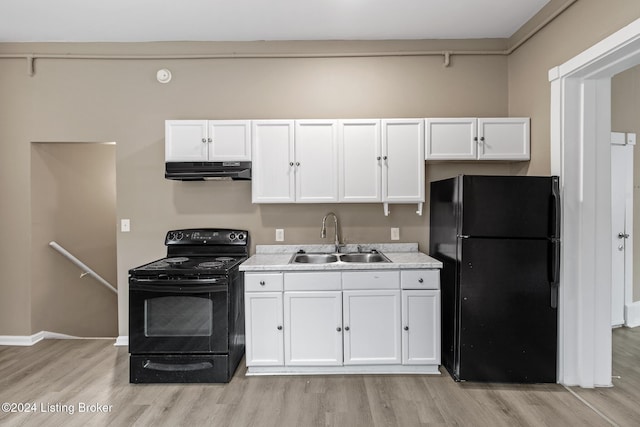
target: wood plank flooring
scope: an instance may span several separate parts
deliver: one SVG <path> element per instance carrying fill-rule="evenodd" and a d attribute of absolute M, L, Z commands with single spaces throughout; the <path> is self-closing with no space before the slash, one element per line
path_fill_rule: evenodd
<path fill-rule="evenodd" d="M 614 330 L 614 376 L 614 388 L 585 389 L 571 388 L 575 393 L 602 413 L 604 418 L 560 384 L 522 385 L 456 383 L 445 373 L 439 376 L 405 375 L 363 375 L 247 377 L 242 363 L 230 384 L 186 385 L 133 385 L 128 383 L 128 356 L 126 348 L 114 347 L 112 340 L 46 340 L 32 347 L 0 347 L 0 402 L 36 405 L 33 412 L 0 412 L 0 426 L 258 426 L 262 427 L 317 426 L 510 426 L 638 426 L 640 421 L 640 329 L 623 329 Z M 83 403 L 88 411 L 96 404 L 106 407 L 107 412 L 81 412 Z"/>

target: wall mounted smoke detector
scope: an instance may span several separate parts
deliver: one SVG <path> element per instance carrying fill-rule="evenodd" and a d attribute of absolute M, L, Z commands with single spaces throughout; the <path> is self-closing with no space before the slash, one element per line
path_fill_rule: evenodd
<path fill-rule="evenodd" d="M 172 76 L 171 72 L 167 69 L 161 69 L 157 71 L 157 78 L 158 82 L 165 84 L 170 82 L 172 77 Z"/>

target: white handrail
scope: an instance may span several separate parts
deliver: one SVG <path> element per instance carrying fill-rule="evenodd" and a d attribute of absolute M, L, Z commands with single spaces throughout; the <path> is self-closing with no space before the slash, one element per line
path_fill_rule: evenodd
<path fill-rule="evenodd" d="M 68 259 L 82 270 L 83 272 L 80 276 L 81 278 L 87 275 L 91 276 L 95 279 L 100 283 L 109 289 L 113 292 L 117 294 L 117 289 L 112 286 L 112 285 L 81 261 L 69 252 L 54 241 L 50 241 L 49 246 L 50 246 Z"/>

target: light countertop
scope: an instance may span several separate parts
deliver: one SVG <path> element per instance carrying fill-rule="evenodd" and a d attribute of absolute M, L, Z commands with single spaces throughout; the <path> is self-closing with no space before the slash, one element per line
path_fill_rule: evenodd
<path fill-rule="evenodd" d="M 256 254 L 239 266 L 241 271 L 255 272 L 266 271 L 320 271 L 343 270 L 372 270 L 395 269 L 435 269 L 442 268 L 441 262 L 423 253 L 419 252 L 417 243 L 386 243 L 384 244 L 365 244 L 359 245 L 363 251 L 375 249 L 383 253 L 392 262 L 386 263 L 350 263 L 341 261 L 323 264 L 290 264 L 291 257 L 301 249 L 309 253 L 315 252 L 328 253 L 334 252 L 334 245 L 256 245 Z M 351 244 L 341 248 L 341 253 L 358 251 L 358 245 Z"/>

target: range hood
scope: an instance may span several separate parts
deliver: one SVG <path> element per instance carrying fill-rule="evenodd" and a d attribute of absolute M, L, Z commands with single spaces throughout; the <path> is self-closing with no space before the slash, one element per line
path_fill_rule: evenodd
<path fill-rule="evenodd" d="M 229 161 L 227 162 L 166 162 L 165 174 L 165 178 L 169 179 L 185 181 L 220 180 L 251 180 L 251 161 Z"/>

